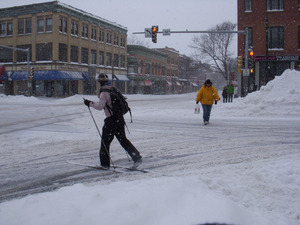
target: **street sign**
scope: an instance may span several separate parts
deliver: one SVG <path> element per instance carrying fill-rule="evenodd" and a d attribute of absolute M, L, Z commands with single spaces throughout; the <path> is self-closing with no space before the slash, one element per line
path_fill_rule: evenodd
<path fill-rule="evenodd" d="M 171 35 L 171 30 L 169 29 L 163 29 L 163 31 L 162 31 L 164 36 Z"/>
<path fill-rule="evenodd" d="M 243 69 L 243 76 L 249 76 L 250 74 L 250 70 L 248 69 Z"/>
<path fill-rule="evenodd" d="M 145 33 L 144 31 L 145 35 L 145 38 L 151 38 L 152 36 L 152 28 L 145 28 Z"/>

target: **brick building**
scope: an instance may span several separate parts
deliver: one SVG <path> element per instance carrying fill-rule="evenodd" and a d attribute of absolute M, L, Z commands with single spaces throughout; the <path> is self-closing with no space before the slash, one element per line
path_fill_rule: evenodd
<path fill-rule="evenodd" d="M 115 74 L 119 81 L 129 81 L 127 77 L 127 28 L 120 25 L 62 3 L 57 1 L 6 8 L 0 9 L 0 45 L 30 50 L 30 67 L 34 67 L 34 75 L 32 80 L 28 80 L 27 63 L 27 57 L 24 52 L 6 48 L 0 48 L 0 64 L 5 65 L 5 71 L 0 79 L 5 81 L 5 94 L 26 94 L 30 91 L 35 95 L 58 96 L 77 94 L 94 94 L 97 85 L 94 78 L 100 73 L 107 73 L 112 80 L 112 74 Z M 116 82 L 115 85 L 119 87 L 124 93 L 127 89 L 126 82 Z M 31 90 L 27 88 L 32 84 Z"/>
<path fill-rule="evenodd" d="M 128 86 L 129 93 L 157 94 L 166 94 L 166 77 L 165 79 L 167 59 L 168 55 L 164 53 L 138 45 L 127 45 L 128 57 L 128 76 L 131 80 Z"/>
<path fill-rule="evenodd" d="M 244 96 L 248 93 L 258 89 L 276 76 L 281 75 L 287 68 L 300 70 L 300 0 L 238 0 L 238 30 L 243 30 L 248 27 L 249 33 L 249 50 L 253 50 L 254 54 L 254 73 L 249 76 L 242 76 L 242 96 Z M 245 36 L 239 33 L 238 38 L 238 55 L 245 57 Z"/>
<path fill-rule="evenodd" d="M 184 78 L 180 80 L 179 73 L 180 63 L 180 56 L 178 51 L 172 48 L 165 47 L 165 48 L 154 49 L 150 49 L 143 46 L 137 45 L 127 45 L 128 53 L 128 76 L 131 80 L 128 86 L 129 93 L 161 94 L 165 94 L 180 93 L 190 91 L 190 87 L 185 87 L 182 86 L 185 84 L 189 86 L 192 84 L 186 80 L 187 75 L 183 74 Z M 182 72 L 187 73 L 185 72 L 183 67 Z M 180 66 L 184 67 L 184 65 Z"/>

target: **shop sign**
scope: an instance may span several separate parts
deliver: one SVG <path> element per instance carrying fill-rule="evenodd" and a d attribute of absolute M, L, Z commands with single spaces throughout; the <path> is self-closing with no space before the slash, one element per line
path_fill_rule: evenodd
<path fill-rule="evenodd" d="M 300 61 L 300 55 L 280 55 L 276 56 L 255 56 L 252 58 L 256 61 Z"/>

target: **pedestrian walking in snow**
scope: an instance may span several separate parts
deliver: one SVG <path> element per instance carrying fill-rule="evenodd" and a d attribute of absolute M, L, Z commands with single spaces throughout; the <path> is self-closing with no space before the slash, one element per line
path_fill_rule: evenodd
<path fill-rule="evenodd" d="M 204 125 L 206 125 L 209 123 L 210 115 L 213 103 L 217 104 L 217 100 L 218 102 L 220 99 L 218 93 L 214 87 L 213 88 L 212 83 L 209 78 L 208 80 L 206 80 L 204 84 L 200 89 L 197 94 L 196 100 L 196 104 L 199 104 L 197 103 L 201 102 L 203 110 L 203 117 Z"/>
<path fill-rule="evenodd" d="M 230 83 L 227 87 L 228 98 L 228 102 L 232 102 L 233 101 L 234 89 L 233 85 Z"/>
<path fill-rule="evenodd" d="M 223 89 L 222 94 L 223 99 L 223 103 L 227 103 L 227 94 L 228 96 L 227 91 L 227 87 L 226 85 Z"/>
<path fill-rule="evenodd" d="M 112 102 L 112 91 L 116 90 L 110 83 L 106 74 L 101 73 L 98 78 L 98 81 L 100 84 L 99 102 L 96 103 L 92 101 L 85 99 L 84 104 L 89 107 L 92 107 L 98 110 L 104 110 L 106 117 L 104 121 L 104 124 L 102 128 L 102 137 L 100 150 L 99 154 L 101 166 L 108 168 L 110 167 L 110 162 L 111 162 L 109 153 L 110 149 L 110 145 L 114 138 L 115 135 L 121 145 L 127 152 L 130 156 L 134 162 L 134 166 L 136 167 L 142 162 L 142 158 L 139 151 L 135 147 L 127 138 L 125 132 L 125 122 L 123 114 L 114 114 L 115 110 L 112 108 L 116 106 Z"/>

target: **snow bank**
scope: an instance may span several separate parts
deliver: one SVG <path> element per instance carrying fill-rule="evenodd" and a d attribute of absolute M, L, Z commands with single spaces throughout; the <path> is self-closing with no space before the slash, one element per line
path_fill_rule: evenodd
<path fill-rule="evenodd" d="M 208 189 L 198 177 L 190 176 L 192 177 L 180 178 L 153 178 L 148 180 L 127 182 L 121 181 L 103 185 L 97 185 L 93 184 L 87 185 L 78 184 L 71 187 L 66 187 L 54 192 L 44 193 L 26 197 L 22 199 L 3 203 L 0 206 L 0 223 L 8 225 L 11 224 L 18 224 L 21 220 L 23 225 L 28 225 L 41 224 L 45 225 L 60 224 L 68 225 L 81 224 L 122 225 L 126 224 L 135 225 L 163 225 L 170 224 L 174 225 L 193 224 L 222 221 L 232 224 L 254 225 L 255 224 L 268 224 L 266 219 L 261 217 L 259 214 L 252 213 L 247 209 L 242 207 L 220 195 Z"/>
<path fill-rule="evenodd" d="M 262 116 L 266 117 L 273 116 L 287 116 L 295 117 L 299 116 L 300 112 L 300 72 L 293 70 L 286 70 L 282 75 L 276 77 L 265 86 L 261 87 L 260 91 L 253 92 L 249 94 L 244 98 L 234 99 L 234 103 L 219 104 L 221 105 L 217 109 L 216 115 L 220 115 L 237 116 L 255 116 L 253 117 Z"/>

